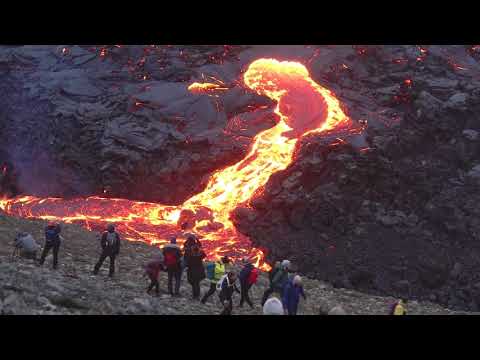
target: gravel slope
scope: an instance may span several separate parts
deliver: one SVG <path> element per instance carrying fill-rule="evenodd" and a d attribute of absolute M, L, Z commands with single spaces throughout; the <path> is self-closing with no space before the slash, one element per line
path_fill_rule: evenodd
<path fill-rule="evenodd" d="M 31 260 L 11 259 L 11 242 L 17 232 L 22 231 L 30 232 L 38 239 L 42 239 L 42 229 L 45 224 L 41 221 L 30 221 L 0 215 L 0 314 L 99 314 L 112 315 L 119 314 L 198 315 L 215 315 L 221 311 L 217 296 L 212 296 L 206 306 L 190 299 L 191 289 L 185 280 L 181 286 L 181 298 L 172 298 L 163 291 L 159 298 L 145 295 L 147 281 L 143 274 L 142 265 L 159 250 L 141 243 L 124 242 L 118 265 L 118 274 L 113 280 L 107 279 L 107 271 L 105 267 L 98 277 L 91 276 L 91 271 L 98 255 L 98 234 L 89 232 L 75 225 L 65 225 L 63 233 L 65 241 L 60 253 L 60 269 L 55 272 L 50 269 L 51 259 L 47 258 L 44 268 L 36 267 Z M 340 305 L 350 314 L 386 314 L 393 298 L 377 297 L 343 289 L 334 289 L 328 284 L 317 280 L 305 279 L 305 285 L 308 301 L 300 305 L 300 314 L 319 314 L 320 310 L 327 311 L 336 305 Z M 258 303 L 268 282 L 266 274 L 261 274 L 259 282 L 252 290 L 252 298 L 256 304 L 255 310 L 234 308 L 234 314 L 251 315 L 261 314 L 261 309 Z M 431 303 L 410 301 L 409 310 L 411 314 L 459 314 Z M 161 274 L 161 284 L 164 290 L 166 286 L 166 274 Z M 202 293 L 207 290 L 208 285 L 205 281 L 202 285 Z M 235 304 L 239 302 L 239 296 L 235 295 Z"/>

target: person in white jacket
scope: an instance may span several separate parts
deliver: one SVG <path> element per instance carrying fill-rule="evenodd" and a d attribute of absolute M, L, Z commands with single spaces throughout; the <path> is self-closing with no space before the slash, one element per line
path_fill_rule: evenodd
<path fill-rule="evenodd" d="M 273 297 L 268 299 L 265 303 L 263 307 L 263 314 L 266 315 L 285 315 L 284 310 L 282 302 L 277 298 Z"/>
<path fill-rule="evenodd" d="M 15 249 L 20 252 L 20 256 L 31 259 L 36 260 L 38 250 L 40 249 L 40 245 L 36 242 L 32 235 L 27 233 L 19 233 L 15 239 Z"/>

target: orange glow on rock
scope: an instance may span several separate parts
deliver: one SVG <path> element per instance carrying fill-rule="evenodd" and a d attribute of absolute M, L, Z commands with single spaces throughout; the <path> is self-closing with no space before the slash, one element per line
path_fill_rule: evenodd
<path fill-rule="evenodd" d="M 227 90 L 229 89 L 221 86 L 221 85 L 213 83 L 201 83 L 195 82 L 188 87 L 188 90 L 192 92 L 193 93 L 201 93 L 210 91 L 221 90 Z"/>
<path fill-rule="evenodd" d="M 210 260 L 225 255 L 237 259 L 248 255 L 263 271 L 271 268 L 264 261 L 264 253 L 259 249 L 252 249 L 249 238 L 237 231 L 230 218 L 232 211 L 240 205 L 249 206 L 249 202 L 261 191 L 272 174 L 285 169 L 290 165 L 297 142 L 305 135 L 350 126 L 351 121 L 345 114 L 333 93 L 312 80 L 305 66 L 297 62 L 282 62 L 272 59 L 260 59 L 253 62 L 244 74 L 244 84 L 253 91 L 277 101 L 276 115 L 281 119 L 275 126 L 258 134 L 255 138 L 248 154 L 243 160 L 232 166 L 216 171 L 211 177 L 206 189 L 178 206 L 172 206 L 118 199 L 105 199 L 97 197 L 69 200 L 50 198 L 43 199 L 28 196 L 15 199 L 0 201 L 0 207 L 12 215 L 82 224 L 90 230 L 106 223 L 116 223 L 119 230 L 127 240 L 142 241 L 155 245 L 165 244 L 169 236 L 183 234 L 183 230 L 194 232 L 199 235 Z M 189 90 L 219 89 L 220 85 L 195 83 L 189 86 Z"/>

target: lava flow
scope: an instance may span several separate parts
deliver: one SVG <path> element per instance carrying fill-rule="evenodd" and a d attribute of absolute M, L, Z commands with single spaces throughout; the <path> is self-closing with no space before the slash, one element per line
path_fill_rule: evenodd
<path fill-rule="evenodd" d="M 272 59 L 260 59 L 253 62 L 245 73 L 243 79 L 246 86 L 261 95 L 267 96 L 278 103 L 275 111 L 280 119 L 277 125 L 257 135 L 247 156 L 237 164 L 218 171 L 213 174 L 205 190 L 178 206 L 171 206 L 118 199 L 106 199 L 95 197 L 84 199 L 67 200 L 54 198 L 23 197 L 0 201 L 0 206 L 8 213 L 16 216 L 60 221 L 70 223 L 79 223 L 90 229 L 100 229 L 106 222 L 116 223 L 119 231 L 125 238 L 134 241 L 143 241 L 153 244 L 162 244 L 168 241 L 168 237 L 174 235 L 181 236 L 186 229 L 199 235 L 210 259 L 225 255 L 235 258 L 250 256 L 262 270 L 270 268 L 264 261 L 264 253 L 259 249 L 252 249 L 249 239 L 236 230 L 230 219 L 231 212 L 240 205 L 247 206 L 253 197 L 257 197 L 272 174 L 285 169 L 292 161 L 295 146 L 301 137 L 311 133 L 318 133 L 350 125 L 350 120 L 343 112 L 338 101 L 332 93 L 312 80 L 305 66 L 296 62 L 282 62 Z M 194 88 L 205 90 L 210 86 L 202 87 L 195 84 Z M 214 92 L 216 87 L 209 87 Z"/>

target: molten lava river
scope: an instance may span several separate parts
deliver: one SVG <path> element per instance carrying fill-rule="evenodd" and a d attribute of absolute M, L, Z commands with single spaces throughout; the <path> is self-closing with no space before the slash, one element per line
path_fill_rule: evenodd
<path fill-rule="evenodd" d="M 244 74 L 243 81 L 247 87 L 278 102 L 275 111 L 280 120 L 275 126 L 257 135 L 247 156 L 235 165 L 219 170 L 212 175 L 205 190 L 178 206 L 167 206 L 159 204 L 96 197 L 68 200 L 57 198 L 37 198 L 29 196 L 0 200 L 0 207 L 7 213 L 15 216 L 81 224 L 91 230 L 99 230 L 107 223 L 115 223 L 119 232 L 127 239 L 133 241 L 142 241 L 155 245 L 165 244 L 172 235 L 179 236 L 179 243 L 184 240 L 182 236 L 185 227 L 199 235 L 210 260 L 226 254 L 234 259 L 249 256 L 261 269 L 268 270 L 269 266 L 264 260 L 264 252 L 259 249 L 253 249 L 248 238 L 236 230 L 230 219 L 230 213 L 239 205 L 248 206 L 251 199 L 259 194 L 272 174 L 285 169 L 291 163 L 295 146 L 301 137 L 311 133 L 320 133 L 340 127 L 350 127 L 351 121 L 342 110 L 339 102 L 332 93 L 312 80 L 307 69 L 299 62 L 282 62 L 272 59 L 260 59 L 253 62 Z"/>

